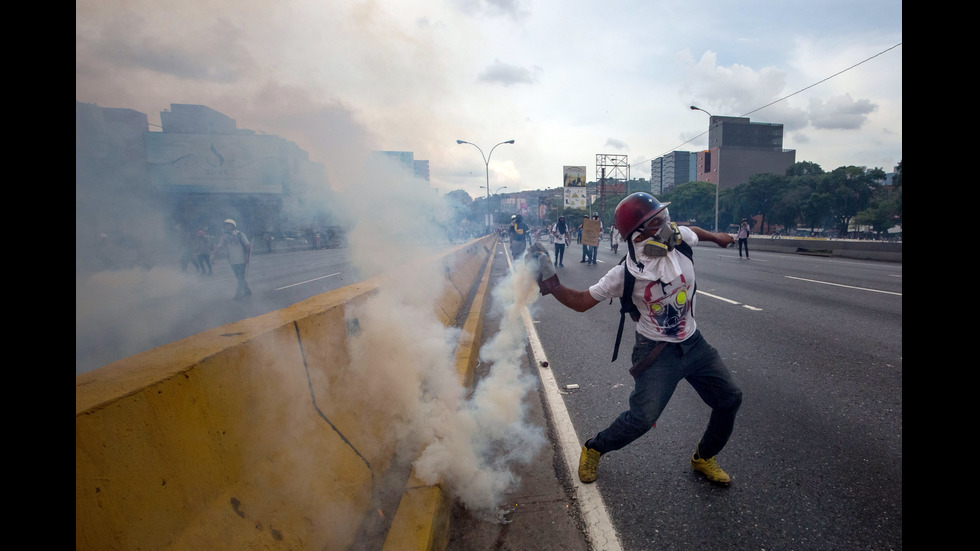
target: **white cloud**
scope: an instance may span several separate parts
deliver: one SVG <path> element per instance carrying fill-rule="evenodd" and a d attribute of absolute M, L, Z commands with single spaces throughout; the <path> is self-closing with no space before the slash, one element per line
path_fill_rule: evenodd
<path fill-rule="evenodd" d="M 494 154 L 490 174 L 500 173 L 510 191 L 560 186 L 562 165 L 587 164 L 591 175 L 597 153 L 628 154 L 636 174 L 646 172 L 649 160 L 677 148 L 694 151 L 707 140 L 686 141 L 708 129 L 705 115 L 688 110 L 693 103 L 719 116 L 749 114 L 753 121 L 781 123 L 800 161 L 819 156 L 822 165 L 873 164 L 870 159 L 901 158 L 901 47 L 803 92 L 795 93 L 901 41 L 901 5 L 894 2 L 832 3 L 832 15 L 816 5 L 704 1 L 695 9 L 675 10 L 631 0 L 613 9 L 589 2 L 460 0 L 439 3 L 417 0 L 378 0 L 358 3 L 286 1 L 244 5 L 233 1 L 153 3 L 148 0 L 80 0 L 76 4 L 76 100 L 107 106 L 131 108 L 147 113 L 152 124 L 170 103 L 201 103 L 235 118 L 243 128 L 258 128 L 294 141 L 336 173 L 343 169 L 336 160 L 356 147 L 415 151 L 416 158 L 429 160 L 433 184 L 444 192 L 461 187 L 474 196 L 482 195 L 486 172 L 478 153 L 455 144 L 459 138 L 487 147 L 510 138 L 517 142 Z M 860 147 L 852 147 L 849 134 L 866 137 Z"/>
<path fill-rule="evenodd" d="M 478 80 L 482 82 L 500 84 L 504 86 L 509 86 L 517 84 L 533 84 L 537 82 L 537 74 L 541 72 L 541 69 L 537 67 L 531 68 L 522 67 L 503 63 L 496 59 L 495 62 L 478 75 Z"/>
<path fill-rule="evenodd" d="M 825 102 L 818 98 L 811 98 L 809 106 L 809 114 L 810 120 L 814 127 L 821 129 L 840 129 L 855 130 L 861 128 L 868 120 L 867 115 L 875 111 L 878 107 L 867 99 L 854 101 L 848 93 L 842 96 L 833 97 Z"/>

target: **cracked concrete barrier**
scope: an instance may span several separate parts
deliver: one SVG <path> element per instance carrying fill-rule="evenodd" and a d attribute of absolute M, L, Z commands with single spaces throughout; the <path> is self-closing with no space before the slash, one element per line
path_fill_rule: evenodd
<path fill-rule="evenodd" d="M 344 404 L 357 392 L 340 374 L 350 361 L 345 343 L 352 328 L 347 313 L 378 290 L 382 280 L 377 278 L 314 297 L 285 309 L 213 329 L 76 376 L 76 549 L 347 549 L 353 544 L 363 516 L 370 513 L 373 490 L 392 460 L 394 449 L 380 443 L 389 421 L 371 411 L 354 411 Z M 478 284 L 497 238 L 490 236 L 453 248 L 428 262 L 443 262 L 446 276 L 442 298 L 433 307 L 444 324 L 454 324 Z"/>

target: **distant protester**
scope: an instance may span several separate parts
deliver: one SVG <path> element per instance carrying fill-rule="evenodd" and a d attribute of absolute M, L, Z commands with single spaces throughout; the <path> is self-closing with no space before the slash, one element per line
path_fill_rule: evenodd
<path fill-rule="evenodd" d="M 530 229 L 523 221 L 523 216 L 519 214 L 514 216 L 511 224 L 508 230 L 510 241 L 510 246 L 512 257 L 516 259 L 522 257 L 525 251 L 530 237 Z"/>
<path fill-rule="evenodd" d="M 739 253 L 739 257 L 742 258 L 742 248 L 745 247 L 745 258 L 749 260 L 748 238 L 750 234 L 748 219 L 743 218 L 741 222 L 737 236 Z"/>
<path fill-rule="evenodd" d="M 212 264 L 210 259 L 212 250 L 210 238 L 204 230 L 198 230 L 195 235 L 192 242 L 193 251 L 197 258 L 197 263 L 199 267 L 201 275 L 212 275 L 213 271 Z"/>
<path fill-rule="evenodd" d="M 563 261 L 565 249 L 569 239 L 569 228 L 565 221 L 564 216 L 560 216 L 556 224 L 552 225 L 551 232 L 555 248 L 555 253 L 554 266 L 564 267 Z"/>
<path fill-rule="evenodd" d="M 253 294 L 246 281 L 246 270 L 250 257 L 251 245 L 244 233 L 237 229 L 237 223 L 232 219 L 225 219 L 224 224 L 224 233 L 212 253 L 216 254 L 223 250 L 227 250 L 229 262 L 237 280 L 237 287 L 235 296 L 236 300 Z"/>

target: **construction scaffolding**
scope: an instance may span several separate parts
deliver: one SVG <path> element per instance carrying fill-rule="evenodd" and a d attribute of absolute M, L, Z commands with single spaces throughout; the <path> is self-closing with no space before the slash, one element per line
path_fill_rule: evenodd
<path fill-rule="evenodd" d="M 617 196 L 626 194 L 628 189 L 629 175 L 628 155 L 596 154 L 596 161 L 597 203 L 599 212 L 605 212 L 605 199 L 611 195 Z M 610 224 L 611 221 L 604 221 Z"/>

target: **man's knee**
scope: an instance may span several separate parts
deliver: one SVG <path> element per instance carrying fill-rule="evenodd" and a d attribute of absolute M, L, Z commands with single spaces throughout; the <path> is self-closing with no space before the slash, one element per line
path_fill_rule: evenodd
<path fill-rule="evenodd" d="M 733 412 L 738 410 L 742 403 L 743 395 L 741 389 L 736 387 L 730 392 L 725 401 L 720 407 L 723 409 L 730 410 Z"/>

